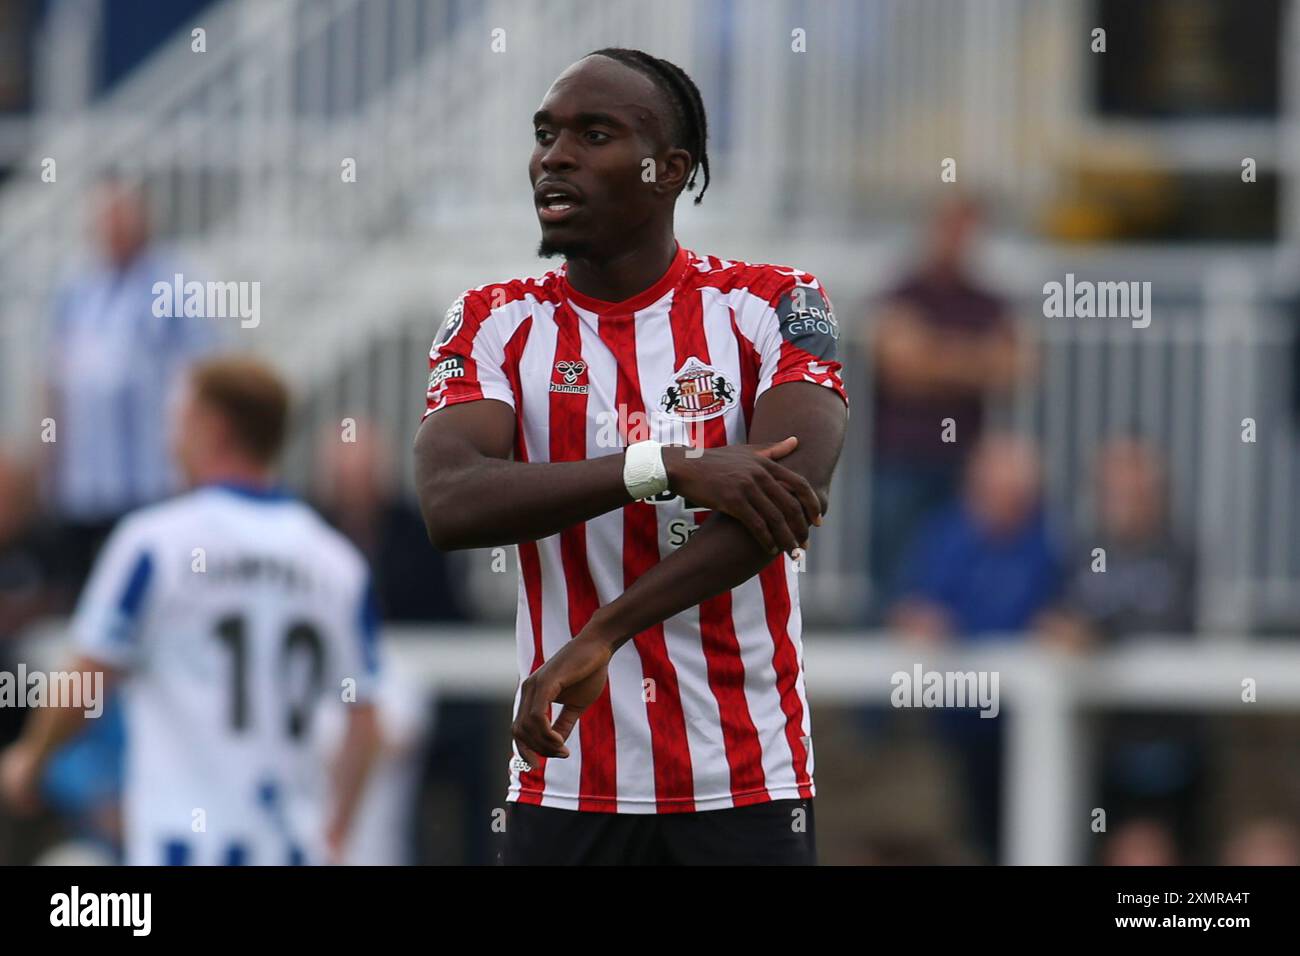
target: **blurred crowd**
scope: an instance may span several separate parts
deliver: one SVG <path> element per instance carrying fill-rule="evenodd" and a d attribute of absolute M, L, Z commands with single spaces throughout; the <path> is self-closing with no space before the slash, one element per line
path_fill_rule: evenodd
<path fill-rule="evenodd" d="M 1037 373 L 1034 345 L 1001 296 L 980 284 L 972 267 L 981 215 L 978 205 L 964 198 L 942 206 L 933 217 L 915 268 L 884 296 L 868 317 L 874 405 L 869 547 L 875 600 L 871 622 L 923 652 L 941 645 L 969 646 L 979 642 L 1035 642 L 1067 654 L 1082 654 L 1123 643 L 1194 639 L 1197 575 L 1194 551 L 1172 526 L 1168 511 L 1169 477 L 1158 444 L 1137 432 L 1113 434 L 1101 443 L 1092 462 L 1096 525 L 1078 529 L 1046 506 L 1039 450 L 1029 437 L 985 427 L 987 407 Z M 1299 835 L 1290 800 L 1250 810 L 1215 853 L 1204 838 L 1210 764 L 1224 741 L 1201 714 L 1118 714 L 1099 716 L 1094 727 L 1098 773 L 1094 806 L 1108 808 L 1111 819 L 1092 857 L 1104 864 L 1214 862 L 1300 863 Z M 922 734 L 921 748 L 933 744 L 947 761 L 946 781 L 960 793 L 957 829 L 965 838 L 948 844 L 934 834 L 907 844 L 891 834 L 866 841 L 863 859 L 919 862 L 944 858 L 996 861 L 1002 841 L 1004 719 L 981 719 L 975 709 L 939 711 Z M 857 715 L 861 732 L 877 743 L 890 732 L 888 714 L 869 707 Z"/>

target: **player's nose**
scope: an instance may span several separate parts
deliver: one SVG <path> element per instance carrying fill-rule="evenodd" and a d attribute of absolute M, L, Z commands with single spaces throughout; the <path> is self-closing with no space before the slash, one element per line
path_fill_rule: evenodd
<path fill-rule="evenodd" d="M 545 173 L 551 173 L 557 171 L 574 169 L 577 165 L 572 141 L 567 131 L 562 131 L 541 153 L 539 163 L 541 170 Z"/>

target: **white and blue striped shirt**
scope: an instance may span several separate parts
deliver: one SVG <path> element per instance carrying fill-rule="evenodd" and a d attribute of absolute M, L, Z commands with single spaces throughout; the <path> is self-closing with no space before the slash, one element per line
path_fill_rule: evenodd
<path fill-rule="evenodd" d="M 133 513 L 118 524 L 98 560 L 71 624 L 74 642 L 84 655 L 122 671 L 127 739 L 124 809 L 128 863 L 269 864 L 320 862 L 330 793 L 319 745 L 321 710 L 373 699 L 378 670 L 378 617 L 369 570 L 358 550 L 307 506 L 282 494 L 235 485 L 212 485 Z"/>

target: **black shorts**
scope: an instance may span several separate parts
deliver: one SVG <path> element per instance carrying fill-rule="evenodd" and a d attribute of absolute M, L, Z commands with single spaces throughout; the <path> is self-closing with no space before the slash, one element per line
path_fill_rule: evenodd
<path fill-rule="evenodd" d="M 567 810 L 515 803 L 509 803 L 500 860 L 504 865 L 817 865 L 812 799 L 787 799 L 737 808 L 687 813 L 651 814 L 624 814 Z"/>

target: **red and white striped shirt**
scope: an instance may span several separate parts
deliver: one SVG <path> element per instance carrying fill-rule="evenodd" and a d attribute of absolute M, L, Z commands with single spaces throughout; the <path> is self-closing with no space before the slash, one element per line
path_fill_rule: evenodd
<path fill-rule="evenodd" d="M 815 278 L 801 270 L 702 257 L 680 246 L 668 272 L 648 290 L 620 304 L 595 300 L 571 288 L 564 266 L 543 276 L 486 285 L 466 293 L 452 306 L 431 350 L 426 416 L 449 404 L 485 399 L 504 401 L 516 411 L 515 458 L 526 462 L 573 461 L 620 453 L 629 440 L 712 446 L 745 442 L 756 399 L 770 387 L 790 381 L 813 381 L 845 395 L 834 350 L 838 332 L 825 290 Z M 783 554 L 752 579 L 637 635 L 611 658 L 607 688 L 576 724 L 568 759 L 552 759 L 522 773 L 512 759 L 509 800 L 575 810 L 638 813 L 703 811 L 813 795 L 810 719 L 804 684 L 797 576 L 793 560 Z M 682 544 L 710 514 L 667 492 L 655 501 L 635 502 L 541 540 L 519 544 L 518 665 L 522 680 L 582 629 L 595 609 L 614 600 L 643 573 Z"/>

